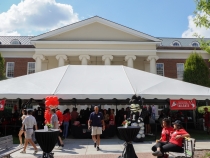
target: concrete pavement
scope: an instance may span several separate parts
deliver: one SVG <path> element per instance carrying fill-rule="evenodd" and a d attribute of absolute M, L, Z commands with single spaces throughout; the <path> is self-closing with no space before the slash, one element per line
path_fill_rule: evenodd
<path fill-rule="evenodd" d="M 102 138 L 100 147 L 101 149 L 100 151 L 96 151 L 96 150 L 93 145 L 93 143 L 91 139 L 68 139 L 64 140 L 65 145 L 63 149 L 64 150 L 58 150 L 56 145 L 55 150 L 53 150 L 55 158 L 96 158 L 94 157 L 101 158 L 106 157 L 110 158 L 114 157 L 116 158 L 121 155 L 122 152 L 124 148 L 123 144 L 124 142 L 123 141 L 116 138 L 112 138 L 114 139 L 103 139 Z M 151 154 L 151 149 L 152 145 L 156 142 L 149 141 L 145 141 L 147 142 L 139 143 L 133 143 L 134 147 L 135 150 L 138 156 L 139 157 L 150 158 L 154 158 Z M 27 154 L 21 154 L 20 152 L 21 150 L 16 152 L 11 155 L 14 158 L 32 158 L 39 157 L 43 154 L 40 148 L 38 154 L 35 156 L 32 154 L 34 150 L 31 148 L 26 150 Z M 196 144 L 196 149 L 210 149 L 210 142 L 208 141 L 197 141 Z"/>

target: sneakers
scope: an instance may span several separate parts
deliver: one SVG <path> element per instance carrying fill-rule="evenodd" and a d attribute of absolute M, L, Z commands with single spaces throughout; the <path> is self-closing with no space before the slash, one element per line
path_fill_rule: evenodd
<path fill-rule="evenodd" d="M 98 145 L 97 150 L 98 152 L 100 149 Z"/>
<path fill-rule="evenodd" d="M 61 150 L 64 148 L 61 146 L 60 146 L 56 149 Z"/>
<path fill-rule="evenodd" d="M 38 150 L 34 150 L 33 156 L 34 155 L 38 152 Z"/>
<path fill-rule="evenodd" d="M 19 153 L 25 154 L 26 152 L 27 151 L 23 150 Z"/>
<path fill-rule="evenodd" d="M 96 143 L 95 141 L 94 146 L 96 149 Z"/>
<path fill-rule="evenodd" d="M 21 148 L 25 146 L 23 144 L 19 144 L 17 147 L 17 148 Z"/>
<path fill-rule="evenodd" d="M 154 156 L 162 156 L 162 152 L 160 151 L 155 151 L 155 152 L 151 154 Z"/>

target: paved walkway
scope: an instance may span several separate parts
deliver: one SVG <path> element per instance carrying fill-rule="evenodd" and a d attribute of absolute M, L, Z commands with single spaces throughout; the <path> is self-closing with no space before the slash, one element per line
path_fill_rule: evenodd
<path fill-rule="evenodd" d="M 55 158 L 116 158 L 121 155 L 122 152 L 124 147 L 123 146 L 123 141 L 120 140 L 116 138 L 113 139 L 103 139 L 102 138 L 100 147 L 101 149 L 100 151 L 96 151 L 96 150 L 93 145 L 93 143 L 91 139 L 67 139 L 64 141 L 65 145 L 63 149 L 64 150 L 57 150 L 57 145 L 54 150 L 53 150 Z M 155 142 L 151 142 L 147 141 L 148 142 L 138 143 L 134 143 L 134 147 L 137 154 L 139 158 L 141 157 L 146 158 L 154 158 L 151 154 L 151 147 L 154 143 Z M 26 150 L 27 154 L 21 154 L 19 150 L 11 155 L 14 158 L 32 158 L 39 157 L 43 154 L 40 148 L 38 154 L 35 156 L 32 154 L 34 150 L 33 151 L 33 148 Z M 197 141 L 196 144 L 196 149 L 210 149 L 210 142 L 208 141 Z"/>

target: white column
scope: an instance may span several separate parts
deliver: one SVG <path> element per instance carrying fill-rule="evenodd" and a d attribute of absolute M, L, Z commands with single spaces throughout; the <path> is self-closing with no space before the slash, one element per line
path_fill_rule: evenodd
<path fill-rule="evenodd" d="M 67 61 L 67 56 L 65 55 L 56 55 L 56 59 L 58 60 L 58 67 L 64 66 L 65 64 L 66 59 Z"/>
<path fill-rule="evenodd" d="M 104 60 L 104 65 L 111 65 L 111 61 L 113 60 L 113 56 L 111 55 L 103 55 L 102 58 L 103 62 Z"/>
<path fill-rule="evenodd" d="M 81 65 L 88 65 L 88 60 L 90 60 L 90 56 L 88 55 L 80 55 L 79 58 L 80 62 L 81 60 Z"/>
<path fill-rule="evenodd" d="M 42 61 L 46 59 L 45 58 L 43 55 L 39 54 L 34 54 L 33 56 L 33 60 L 34 58 L 36 62 L 35 65 L 35 70 L 36 72 L 40 72 L 42 67 Z"/>
<path fill-rule="evenodd" d="M 160 58 L 157 56 L 148 56 L 147 61 L 150 61 L 150 72 L 156 74 L 157 74 L 156 67 L 156 61 Z"/>
<path fill-rule="evenodd" d="M 129 55 L 125 56 L 125 61 L 127 61 L 127 66 L 133 68 L 133 62 L 136 58 L 136 56 L 132 55 Z"/>

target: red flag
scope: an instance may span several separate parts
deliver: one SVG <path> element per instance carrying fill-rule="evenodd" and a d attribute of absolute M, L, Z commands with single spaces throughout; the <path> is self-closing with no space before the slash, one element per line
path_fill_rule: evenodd
<path fill-rule="evenodd" d="M 170 100 L 170 109 L 173 110 L 195 110 L 196 108 L 196 101 L 195 99 L 189 100 L 185 100 L 182 99 L 178 100 Z"/>
<path fill-rule="evenodd" d="M 5 102 L 7 101 L 3 100 L 0 100 L 0 111 L 4 111 Z"/>

